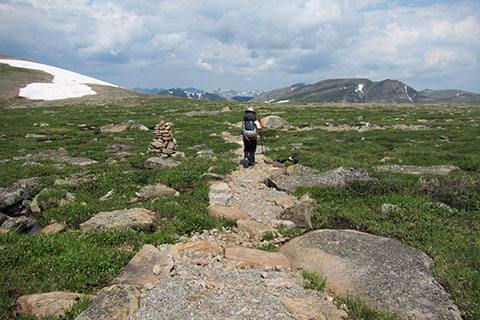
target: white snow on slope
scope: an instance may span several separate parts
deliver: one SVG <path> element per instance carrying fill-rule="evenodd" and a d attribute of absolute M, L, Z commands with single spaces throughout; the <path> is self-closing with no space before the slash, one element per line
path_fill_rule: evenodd
<path fill-rule="evenodd" d="M 362 84 L 358 84 L 358 86 L 356 90 L 355 88 L 355 92 L 360 92 L 364 93 L 363 91 L 364 85 Z"/>
<path fill-rule="evenodd" d="M 59 68 L 51 66 L 33 62 L 21 60 L 4 59 L 0 59 L 0 63 L 4 63 L 14 67 L 26 68 L 30 69 L 43 71 L 54 76 L 52 83 L 33 83 L 29 84 L 25 87 L 20 89 L 18 95 L 29 99 L 42 100 L 52 100 L 81 97 L 87 95 L 92 95 L 97 93 L 85 84 L 96 84 L 117 87 L 118 86 L 93 78 Z"/>

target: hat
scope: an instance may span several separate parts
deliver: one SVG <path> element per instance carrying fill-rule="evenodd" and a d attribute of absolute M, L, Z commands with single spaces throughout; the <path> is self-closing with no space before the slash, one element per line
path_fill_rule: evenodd
<path fill-rule="evenodd" d="M 254 111 L 253 107 L 249 107 L 245 110 L 247 111 L 252 112 L 254 112 Z"/>

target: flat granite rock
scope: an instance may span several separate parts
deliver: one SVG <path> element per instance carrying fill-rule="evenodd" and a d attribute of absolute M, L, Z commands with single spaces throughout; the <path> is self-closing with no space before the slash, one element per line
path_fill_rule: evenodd
<path fill-rule="evenodd" d="M 144 245 L 140 251 L 135 255 L 127 265 L 122 273 L 118 277 L 113 280 L 111 284 L 126 284 L 135 286 L 140 289 L 148 283 L 155 287 L 162 283 L 162 277 L 168 276 L 174 265 L 172 257 L 151 245 Z"/>
<path fill-rule="evenodd" d="M 460 168 L 452 165 L 442 165 L 426 167 L 417 166 L 399 165 L 385 165 L 377 167 L 377 168 L 382 171 L 399 173 L 416 174 L 448 174 L 451 172 L 457 172 L 462 170 Z"/>
<path fill-rule="evenodd" d="M 275 175 L 270 177 L 265 180 L 265 184 L 278 190 L 294 193 L 298 187 L 303 186 L 309 187 L 312 186 L 344 186 L 348 181 L 359 180 L 370 180 L 372 178 L 368 172 L 362 169 L 342 167 L 327 171 L 318 173 L 316 170 L 304 167 L 305 168 L 297 168 L 293 170 L 287 170 L 288 175 Z"/>
<path fill-rule="evenodd" d="M 162 168 L 179 166 L 180 162 L 169 158 L 155 157 L 151 157 L 146 160 L 143 166 L 147 169 Z"/>
<path fill-rule="evenodd" d="M 282 247 L 280 251 L 288 257 L 293 267 L 302 266 L 305 270 L 314 271 L 323 277 L 327 277 L 327 287 L 332 290 L 337 296 L 344 297 L 348 295 L 364 299 L 376 306 L 393 310 L 399 314 L 409 319 L 461 319 L 461 315 L 458 309 L 453 303 L 445 291 L 433 277 L 430 271 L 432 260 L 425 254 L 419 250 L 392 239 L 350 230 L 318 230 L 294 239 Z"/>
<path fill-rule="evenodd" d="M 121 210 L 116 210 L 109 212 L 100 212 L 90 219 L 80 225 L 80 229 L 84 231 L 89 231 L 113 229 L 144 229 L 153 227 L 153 217 L 151 211 L 141 208 L 131 208 L 133 209 Z"/>
<path fill-rule="evenodd" d="M 50 292 L 48 293 L 33 294 L 19 297 L 16 302 L 20 314 L 31 315 L 38 319 L 45 317 L 53 317 L 59 319 L 64 317 L 65 311 L 71 308 L 73 304 L 79 301 L 84 297 L 91 299 L 95 297 L 76 293 L 64 292 Z"/>
<path fill-rule="evenodd" d="M 225 247 L 225 258 L 229 260 L 237 261 L 239 265 L 246 266 L 255 266 L 265 268 L 265 267 L 289 269 L 291 265 L 289 261 L 284 254 L 277 252 L 269 252 L 261 250 L 248 248 L 240 246 Z"/>

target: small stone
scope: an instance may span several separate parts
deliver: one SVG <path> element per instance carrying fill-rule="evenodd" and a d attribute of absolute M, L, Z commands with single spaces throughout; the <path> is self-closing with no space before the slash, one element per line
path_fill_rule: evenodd
<path fill-rule="evenodd" d="M 145 284 L 144 287 L 145 290 L 152 290 L 154 287 L 152 283 L 149 282 Z"/>

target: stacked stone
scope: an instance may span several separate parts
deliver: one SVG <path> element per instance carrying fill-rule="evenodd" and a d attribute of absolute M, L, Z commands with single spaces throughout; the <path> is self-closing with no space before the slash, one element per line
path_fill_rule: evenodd
<path fill-rule="evenodd" d="M 150 144 L 148 148 L 148 152 L 160 153 L 162 158 L 167 158 L 173 156 L 177 153 L 178 148 L 177 143 L 170 129 L 169 124 L 162 120 L 159 124 L 156 125 L 153 131 L 153 140 Z"/>

